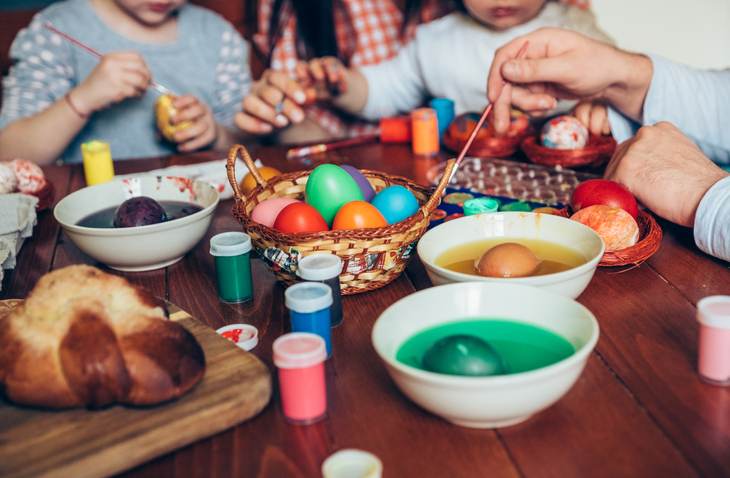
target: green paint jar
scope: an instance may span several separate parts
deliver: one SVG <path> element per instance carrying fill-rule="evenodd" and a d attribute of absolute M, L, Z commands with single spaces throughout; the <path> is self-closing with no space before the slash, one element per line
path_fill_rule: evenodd
<path fill-rule="evenodd" d="M 500 206 L 500 202 L 493 198 L 481 197 L 479 198 L 475 198 L 465 201 L 463 205 L 464 215 L 467 216 L 488 213 L 493 213 L 497 212 Z"/>
<path fill-rule="evenodd" d="M 251 300 L 253 295 L 250 256 L 252 246 L 250 237 L 246 234 L 241 232 L 228 232 L 214 235 L 210 241 L 210 252 L 215 258 L 218 292 L 218 296 L 222 301 L 230 303 L 239 303 Z"/>

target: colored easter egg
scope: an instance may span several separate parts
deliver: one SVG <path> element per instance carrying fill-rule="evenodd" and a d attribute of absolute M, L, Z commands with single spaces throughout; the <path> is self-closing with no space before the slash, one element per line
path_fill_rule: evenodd
<path fill-rule="evenodd" d="M 263 201 L 255 206 L 251 214 L 251 219 L 258 223 L 272 228 L 279 213 L 288 205 L 301 202 L 292 198 L 271 198 Z"/>
<path fill-rule="evenodd" d="M 328 225 L 331 225 L 338 210 L 347 203 L 353 201 L 363 200 L 363 194 L 357 183 L 347 171 L 335 164 L 323 164 L 318 166 L 310 173 L 305 190 L 305 201 L 320 213 Z"/>
<path fill-rule="evenodd" d="M 576 187 L 571 198 L 571 204 L 574 211 L 578 211 L 583 208 L 594 205 L 599 204 L 620 208 L 626 211 L 635 219 L 638 217 L 638 207 L 637 202 L 633 195 L 626 187 L 619 183 L 610 180 L 602 179 L 592 179 L 583 182 Z"/>
<path fill-rule="evenodd" d="M 279 213 L 272 227 L 280 232 L 289 233 L 308 233 L 319 232 L 328 230 L 327 224 L 319 212 L 313 207 L 307 204 L 301 202 L 297 202 L 285 206 Z"/>
<path fill-rule="evenodd" d="M 401 221 L 411 216 L 417 212 L 419 207 L 418 201 L 413 194 L 405 187 L 399 185 L 395 185 L 385 188 L 378 193 L 372 201 L 372 205 L 378 209 L 389 224 L 393 224 Z"/>
<path fill-rule="evenodd" d="M 604 240 L 606 251 L 610 252 L 626 248 L 636 244 L 639 237 L 639 229 L 637 223 L 630 214 L 621 208 L 602 205 L 593 205 L 582 209 L 574 214 L 571 219 L 579 222 L 593 229 Z"/>
<path fill-rule="evenodd" d="M 331 230 L 341 230 L 362 229 L 375 228 L 387 226 L 387 222 L 379 210 L 369 203 L 364 201 L 353 201 L 342 206 L 335 216 Z"/>
<path fill-rule="evenodd" d="M 348 165 L 343 165 L 342 168 L 349 173 L 356 182 L 362 192 L 365 201 L 370 202 L 375 195 L 375 191 L 369 182 L 361 172 L 356 168 L 352 166 Z"/>
<path fill-rule="evenodd" d="M 255 188 L 257 185 L 256 181 L 253 175 L 249 172 L 243 179 L 240 184 L 240 187 L 243 193 L 246 194 Z M 270 179 L 281 174 L 280 171 L 272 167 L 262 166 L 258 170 L 262 177 L 266 180 Z"/>
<path fill-rule="evenodd" d="M 550 148 L 564 150 L 579 149 L 585 147 L 588 141 L 589 135 L 587 128 L 575 117 L 567 115 L 563 115 L 554 118 L 548 121 L 543 127 L 541 134 L 541 141 L 543 146 Z"/>
<path fill-rule="evenodd" d="M 506 367 L 501 357 L 489 343 L 478 337 L 464 334 L 443 337 L 433 344 L 424 354 L 422 361 L 423 368 L 430 371 L 443 374 L 469 376 L 485 376 L 503 374 L 507 372 Z"/>

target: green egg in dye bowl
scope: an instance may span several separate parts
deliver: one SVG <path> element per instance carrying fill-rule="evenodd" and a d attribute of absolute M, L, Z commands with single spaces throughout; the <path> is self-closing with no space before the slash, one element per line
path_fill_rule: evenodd
<path fill-rule="evenodd" d="M 374 347 L 396 385 L 405 395 L 422 408 L 457 425 L 475 428 L 498 428 L 520 423 L 555 403 L 568 392 L 580 376 L 599 337 L 599 326 L 593 314 L 575 300 L 541 289 L 524 285 L 477 282 L 465 282 L 430 288 L 410 295 L 396 302 L 383 312 L 374 325 L 371 338 Z M 500 356 L 506 370 L 487 376 L 469 376 L 431 372 L 423 368 L 422 356 L 435 341 L 454 334 L 471 335 L 485 339 Z"/>

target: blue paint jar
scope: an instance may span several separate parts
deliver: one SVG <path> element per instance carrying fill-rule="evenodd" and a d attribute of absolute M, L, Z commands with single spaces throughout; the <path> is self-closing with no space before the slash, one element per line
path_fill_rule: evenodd
<path fill-rule="evenodd" d="M 316 334 L 324 339 L 328 357 L 332 356 L 331 331 L 331 307 L 333 303 L 333 296 L 331 288 L 327 284 L 316 282 L 303 282 L 291 286 L 285 290 L 285 304 L 290 313 L 291 332 L 307 332 Z"/>
<path fill-rule="evenodd" d="M 305 281 L 321 282 L 327 285 L 332 289 L 333 299 L 333 303 L 331 307 L 331 326 L 334 327 L 340 324 L 343 318 L 341 299 L 341 290 L 339 277 L 343 267 L 343 262 L 338 256 L 328 253 L 320 253 L 307 256 L 299 259 L 298 264 L 297 275 Z"/>
<path fill-rule="evenodd" d="M 430 101 L 429 106 L 436 111 L 439 136 L 441 139 L 445 132 L 454 119 L 455 115 L 455 104 L 453 100 L 446 98 L 435 98 Z"/>

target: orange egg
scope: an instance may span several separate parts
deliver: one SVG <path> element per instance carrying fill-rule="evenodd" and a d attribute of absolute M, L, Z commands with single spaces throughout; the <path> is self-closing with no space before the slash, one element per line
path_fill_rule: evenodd
<path fill-rule="evenodd" d="M 571 218 L 593 229 L 603 240 L 607 251 L 614 251 L 626 248 L 633 245 L 638 241 L 639 235 L 639 231 L 638 224 L 630 214 L 624 210 L 619 208 L 603 205 L 593 205 L 582 209 L 575 213 Z"/>
<path fill-rule="evenodd" d="M 538 268 L 541 262 L 533 252 L 528 248 L 520 244 L 507 242 L 493 247 L 484 253 L 478 261 L 476 267 L 478 274 L 483 276 L 508 278 L 513 277 L 524 277 L 532 275 Z"/>
<path fill-rule="evenodd" d="M 240 183 L 240 187 L 243 194 L 246 194 L 255 188 L 257 184 L 253 175 L 249 172 L 243 179 Z M 272 167 L 262 166 L 258 170 L 262 177 L 266 180 L 270 179 L 281 174 L 280 171 Z"/>
<path fill-rule="evenodd" d="M 342 206 L 338 211 L 333 222 L 332 230 L 340 230 L 363 229 L 383 227 L 387 225 L 387 222 L 379 210 L 369 203 L 364 201 L 352 201 Z"/>

